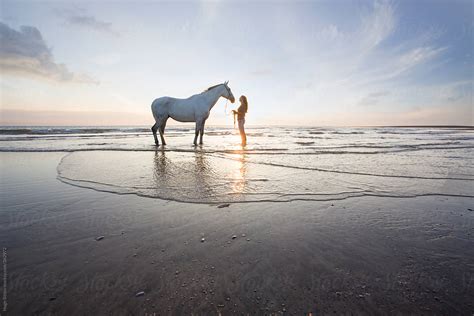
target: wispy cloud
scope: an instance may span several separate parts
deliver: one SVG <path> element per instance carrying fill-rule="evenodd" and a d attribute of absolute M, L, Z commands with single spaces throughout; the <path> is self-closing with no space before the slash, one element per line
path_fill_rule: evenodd
<path fill-rule="evenodd" d="M 63 17 L 67 25 L 75 26 L 94 31 L 115 36 L 119 36 L 121 34 L 115 30 L 111 22 L 103 21 L 88 13 L 84 10 L 79 8 L 74 8 L 76 9 L 58 10 L 56 12 L 59 16 Z"/>
<path fill-rule="evenodd" d="M 418 47 L 412 48 L 405 52 L 398 54 L 387 54 L 372 67 L 365 67 L 369 70 L 358 72 L 361 76 L 357 82 L 359 85 L 366 84 L 364 85 L 383 82 L 394 79 L 403 75 L 409 74 L 412 71 L 418 67 L 429 62 L 442 54 L 447 48 L 443 47 L 420 46 Z"/>
<path fill-rule="evenodd" d="M 72 72 L 68 69 L 66 65 L 56 62 L 50 49 L 43 38 L 41 33 L 36 27 L 30 26 L 22 26 L 19 31 L 12 29 L 7 25 L 0 22 L 0 68 L 2 72 L 16 74 L 26 76 L 30 76 L 62 82 L 97 83 L 92 78 L 86 75 L 79 75 Z"/>
<path fill-rule="evenodd" d="M 359 36 L 357 36 L 361 39 L 362 51 L 365 52 L 371 50 L 384 41 L 394 30 L 396 26 L 396 19 L 393 7 L 388 1 L 375 1 L 373 7 L 373 12 L 363 18 Z"/>
<path fill-rule="evenodd" d="M 87 15 L 74 15 L 67 18 L 67 22 L 70 24 L 79 26 L 91 29 L 97 31 L 106 33 L 117 36 L 120 34 L 113 29 L 111 23 L 98 20 L 93 16 Z"/>
<path fill-rule="evenodd" d="M 439 62 L 440 57 L 447 51 L 449 47 L 436 45 L 436 34 L 432 34 L 430 29 L 393 40 L 400 27 L 400 18 L 392 2 L 388 1 L 375 1 L 369 10 L 361 12 L 358 20 L 351 29 L 339 27 L 337 21 L 333 21 L 329 24 L 320 28 L 317 39 L 311 46 L 298 51 L 313 51 L 319 53 L 315 55 L 296 59 L 304 61 L 297 66 L 307 74 L 308 80 L 311 84 L 306 88 L 296 87 L 297 104 L 303 104 L 309 100 L 327 106 L 338 107 L 384 105 L 388 99 L 396 103 L 399 97 L 398 93 L 384 93 L 403 87 L 403 81 L 416 73 Z"/>

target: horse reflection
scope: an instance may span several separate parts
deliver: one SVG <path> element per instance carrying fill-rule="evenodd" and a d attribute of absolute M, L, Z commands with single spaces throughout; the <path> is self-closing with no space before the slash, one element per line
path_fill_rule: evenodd
<path fill-rule="evenodd" d="M 156 150 L 153 159 L 153 188 L 156 192 L 156 195 L 181 201 L 210 203 L 233 200 L 244 195 L 247 184 L 247 164 L 245 154 L 240 154 L 237 159 L 228 159 L 228 157 L 214 155 L 201 151 L 197 151 L 190 153 L 184 153 L 168 152 L 161 150 Z"/>
<path fill-rule="evenodd" d="M 217 173 L 214 169 L 205 153 L 198 151 L 194 152 L 193 157 L 186 153 L 168 153 L 162 150 L 156 150 L 154 157 L 154 175 L 153 173 L 154 186 L 159 196 L 166 195 L 178 200 L 193 202 L 207 201 L 211 200 L 217 195 L 216 188 L 218 188 L 216 175 Z M 169 156 L 173 157 L 170 160 Z"/>

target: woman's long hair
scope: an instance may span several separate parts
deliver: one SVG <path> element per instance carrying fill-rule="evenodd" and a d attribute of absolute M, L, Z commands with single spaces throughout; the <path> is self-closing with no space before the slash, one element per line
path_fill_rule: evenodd
<path fill-rule="evenodd" d="M 248 109 L 248 104 L 247 99 L 245 95 L 242 95 L 241 98 L 243 100 L 241 100 L 243 107 L 244 113 L 247 113 Z"/>

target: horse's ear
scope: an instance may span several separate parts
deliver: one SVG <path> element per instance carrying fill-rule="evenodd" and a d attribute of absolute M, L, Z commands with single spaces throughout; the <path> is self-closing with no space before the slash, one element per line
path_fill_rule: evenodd
<path fill-rule="evenodd" d="M 225 81 L 225 83 L 223 84 L 227 85 L 229 81 Z"/>

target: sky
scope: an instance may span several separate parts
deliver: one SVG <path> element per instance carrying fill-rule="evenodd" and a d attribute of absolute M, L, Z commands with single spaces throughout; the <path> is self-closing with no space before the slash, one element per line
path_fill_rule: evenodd
<path fill-rule="evenodd" d="M 236 98 L 243 94 L 248 97 L 249 109 L 246 120 L 249 125 L 376 126 L 391 125 L 473 125 L 473 99 L 474 1 L 445 0 L 389 1 L 172 1 L 46 1 L 0 0 L 0 125 L 150 125 L 154 123 L 150 108 L 152 101 L 161 96 L 184 98 L 203 91 L 208 87 L 229 80 L 229 86 Z M 227 113 L 238 105 L 220 99 L 213 109 L 207 125 L 233 125 L 233 120 Z"/>

